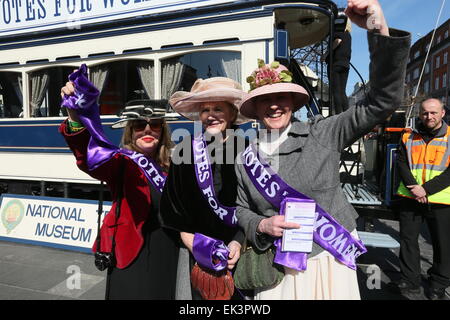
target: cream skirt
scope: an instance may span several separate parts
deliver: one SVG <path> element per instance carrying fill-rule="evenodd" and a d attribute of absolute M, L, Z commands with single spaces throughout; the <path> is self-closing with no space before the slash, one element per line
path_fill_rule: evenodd
<path fill-rule="evenodd" d="M 307 260 L 307 270 L 301 272 L 285 267 L 285 275 L 282 281 L 275 287 L 259 291 L 255 291 L 255 300 L 359 300 L 360 296 L 356 271 L 351 269 L 339 262 L 327 251 L 323 251 L 318 255 Z M 351 234 L 355 235 L 356 231 Z"/>

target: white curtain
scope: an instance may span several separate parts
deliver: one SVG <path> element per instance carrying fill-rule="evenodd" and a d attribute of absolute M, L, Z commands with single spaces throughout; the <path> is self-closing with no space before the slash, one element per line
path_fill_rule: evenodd
<path fill-rule="evenodd" d="M 101 93 L 103 89 L 108 75 L 109 69 L 108 65 L 107 64 L 104 64 L 95 66 L 89 68 L 89 78 L 90 80 L 100 92 Z"/>
<path fill-rule="evenodd" d="M 153 99 L 155 95 L 155 91 L 154 87 L 155 83 L 154 74 L 154 69 L 153 62 L 151 61 L 140 61 L 137 65 L 138 74 L 139 74 L 141 81 L 142 84 L 147 95 L 150 99 Z"/>
<path fill-rule="evenodd" d="M 19 113 L 19 117 L 23 117 L 23 98 L 22 79 L 22 75 L 18 75 L 17 79 L 16 80 L 18 81 L 13 81 L 13 86 L 17 96 L 20 102 L 21 112 Z"/>
<path fill-rule="evenodd" d="M 16 79 L 12 82 L 15 92 L 22 106 L 23 106 L 23 101 L 22 80 L 22 76 L 20 75 L 18 75 Z"/>
<path fill-rule="evenodd" d="M 39 117 L 43 116 L 40 111 L 40 107 L 45 97 L 47 90 L 49 82 L 49 75 L 48 71 L 43 70 L 43 71 L 34 72 L 30 74 L 31 90 L 31 113 L 32 117 Z"/>
<path fill-rule="evenodd" d="M 221 65 L 225 76 L 236 81 L 240 83 L 241 81 L 241 63 L 240 54 L 233 52 L 221 52 Z"/>
<path fill-rule="evenodd" d="M 185 68 L 185 67 L 182 63 L 178 61 L 178 58 L 175 59 L 167 60 L 163 63 L 162 72 L 162 82 L 161 95 L 163 99 L 169 99 L 172 94 L 178 89 L 181 83 Z"/>

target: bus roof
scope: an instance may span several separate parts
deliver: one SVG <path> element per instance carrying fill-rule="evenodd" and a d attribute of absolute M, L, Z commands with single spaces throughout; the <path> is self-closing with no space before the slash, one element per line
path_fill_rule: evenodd
<path fill-rule="evenodd" d="M 108 29 L 120 26 L 133 26 L 139 24 L 161 22 L 195 17 L 200 19 L 209 15 L 242 11 L 253 9 L 268 9 L 276 7 L 299 5 L 303 6 L 320 7 L 336 14 L 336 6 L 331 0 L 312 0 L 304 1 L 282 0 L 241 0 L 237 1 L 227 0 L 171 0 L 135 1 L 129 1 L 124 5 L 124 1 L 114 0 L 82 0 L 66 1 L 57 0 L 48 2 L 38 1 L 34 2 L 4 1 L 2 10 L 0 10 L 0 42 L 21 41 L 43 37 L 82 33 Z"/>

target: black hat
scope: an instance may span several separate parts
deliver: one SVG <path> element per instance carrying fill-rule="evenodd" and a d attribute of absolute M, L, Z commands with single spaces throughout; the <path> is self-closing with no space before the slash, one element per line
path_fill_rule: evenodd
<path fill-rule="evenodd" d="M 167 111 L 170 107 L 168 101 L 169 100 L 162 99 L 160 100 L 132 100 L 126 103 L 125 108 L 121 112 L 119 116 L 121 119 L 110 126 L 114 129 L 122 128 L 126 126 L 127 121 L 131 120 L 146 119 L 161 119 L 166 118 Z"/>

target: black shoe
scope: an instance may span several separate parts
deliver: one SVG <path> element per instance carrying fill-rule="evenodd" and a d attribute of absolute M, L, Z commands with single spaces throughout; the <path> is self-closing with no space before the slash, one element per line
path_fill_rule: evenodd
<path fill-rule="evenodd" d="M 421 290 L 420 286 L 417 286 L 410 283 L 404 280 L 401 280 L 397 282 L 392 282 L 388 283 L 388 289 L 392 292 L 402 294 L 417 294 L 421 292 Z"/>
<path fill-rule="evenodd" d="M 445 300 L 445 288 L 436 289 L 432 288 L 430 288 L 427 294 L 428 299 L 431 300 Z"/>

